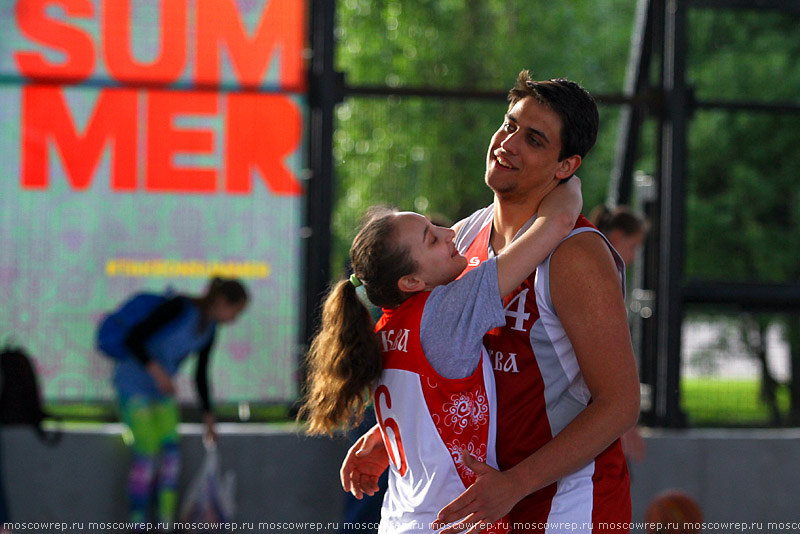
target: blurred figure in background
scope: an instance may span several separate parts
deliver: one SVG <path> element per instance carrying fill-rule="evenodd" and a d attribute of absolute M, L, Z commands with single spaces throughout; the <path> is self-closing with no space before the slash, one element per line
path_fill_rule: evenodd
<path fill-rule="evenodd" d="M 702 532 L 704 516 L 699 502 L 685 491 L 678 489 L 669 489 L 657 494 L 649 503 L 645 512 L 646 534 L 654 534 L 658 532 L 667 532 L 671 534 L 694 534 Z"/>
<path fill-rule="evenodd" d="M 643 216 L 636 213 L 626 206 L 620 205 L 612 210 L 604 205 L 599 205 L 592 210 L 589 217 L 590 221 L 606 236 L 613 247 L 617 250 L 627 267 L 631 266 L 649 231 L 649 223 Z M 621 443 L 627 461 L 641 462 L 644 458 L 646 453 L 646 446 L 637 426 L 622 434 Z"/>
<path fill-rule="evenodd" d="M 207 427 L 207 439 L 216 440 L 215 420 L 210 399 L 207 374 L 217 326 L 233 322 L 248 304 L 248 292 L 238 280 L 213 278 L 203 296 L 176 294 L 159 295 L 141 294 L 134 296 L 103 321 L 98 332 L 98 348 L 116 361 L 113 381 L 119 400 L 122 420 L 133 433 L 133 457 L 128 486 L 131 521 L 140 525 L 148 522 L 148 509 L 154 495 L 154 481 L 158 486 L 158 521 L 170 525 L 174 519 L 177 503 L 177 486 L 180 461 L 178 442 L 179 413 L 173 379 L 183 361 L 192 353 L 197 353 L 196 386 L 204 412 L 204 421 Z"/>
<path fill-rule="evenodd" d="M 625 262 L 626 266 L 630 266 L 636 257 L 636 253 L 643 244 L 649 228 L 649 223 L 644 217 L 634 212 L 626 206 L 619 206 L 611 210 L 603 204 L 594 208 L 591 212 L 589 218 L 592 223 L 606 236 Z"/>

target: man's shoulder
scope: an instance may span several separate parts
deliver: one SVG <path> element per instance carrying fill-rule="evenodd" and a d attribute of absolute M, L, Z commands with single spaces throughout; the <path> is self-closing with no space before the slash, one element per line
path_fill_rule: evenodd
<path fill-rule="evenodd" d="M 552 255 L 550 263 L 551 283 L 581 284 L 587 283 L 591 286 L 592 280 L 607 279 L 611 281 L 618 280 L 622 268 L 618 263 L 612 251 L 603 235 L 594 228 L 582 228 L 574 231 L 556 247 Z"/>
<path fill-rule="evenodd" d="M 590 258 L 596 258 L 610 257 L 608 247 L 604 238 L 600 232 L 593 228 L 583 227 L 574 230 L 556 246 L 553 252 L 553 258 L 567 256 L 571 259 L 580 260 L 586 260 Z"/>
<path fill-rule="evenodd" d="M 491 223 L 494 211 L 493 204 L 476 211 L 466 218 L 460 221 L 455 225 L 457 232 L 455 242 L 457 249 L 463 252 L 463 248 L 468 247 L 478 234 L 486 225 Z"/>

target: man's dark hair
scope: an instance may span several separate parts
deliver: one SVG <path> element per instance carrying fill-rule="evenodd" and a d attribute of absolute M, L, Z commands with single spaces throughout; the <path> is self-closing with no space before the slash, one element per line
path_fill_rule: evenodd
<path fill-rule="evenodd" d="M 518 101 L 526 97 L 533 97 L 540 103 L 553 110 L 562 119 L 562 128 L 561 135 L 562 147 L 558 159 L 562 160 L 576 154 L 583 158 L 595 144 L 599 125 L 599 116 L 596 104 L 592 96 L 582 87 L 577 83 L 564 79 L 554 79 L 543 81 L 533 81 L 529 70 L 522 70 L 519 75 L 515 86 L 510 91 L 508 97 L 511 106 L 515 105 Z"/>

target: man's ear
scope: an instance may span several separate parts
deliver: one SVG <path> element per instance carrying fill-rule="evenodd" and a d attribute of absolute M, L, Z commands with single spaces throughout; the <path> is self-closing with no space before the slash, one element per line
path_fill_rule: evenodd
<path fill-rule="evenodd" d="M 575 173 L 582 163 L 582 159 L 580 155 L 575 154 L 559 162 L 559 166 L 556 171 L 555 177 L 560 180 L 562 180 L 571 176 Z"/>
<path fill-rule="evenodd" d="M 401 291 L 405 293 L 409 293 L 418 292 L 424 290 L 426 286 L 425 282 L 420 279 L 413 274 L 411 275 L 406 275 L 402 277 L 398 281 L 398 287 Z"/>

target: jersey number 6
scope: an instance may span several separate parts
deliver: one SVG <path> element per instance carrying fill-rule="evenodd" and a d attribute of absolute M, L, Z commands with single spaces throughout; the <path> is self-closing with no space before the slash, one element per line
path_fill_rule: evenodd
<path fill-rule="evenodd" d="M 377 418 L 383 433 L 386 448 L 389 456 L 392 462 L 397 469 L 401 477 L 406 473 L 408 466 L 400 434 L 399 426 L 394 418 L 390 418 L 384 419 L 381 411 L 381 403 L 382 397 L 385 397 L 385 405 L 387 409 L 391 409 L 391 397 L 388 389 L 385 385 L 381 385 L 376 389 L 375 396 L 375 407 Z M 392 430 L 392 436 L 389 435 L 388 428 Z"/>

